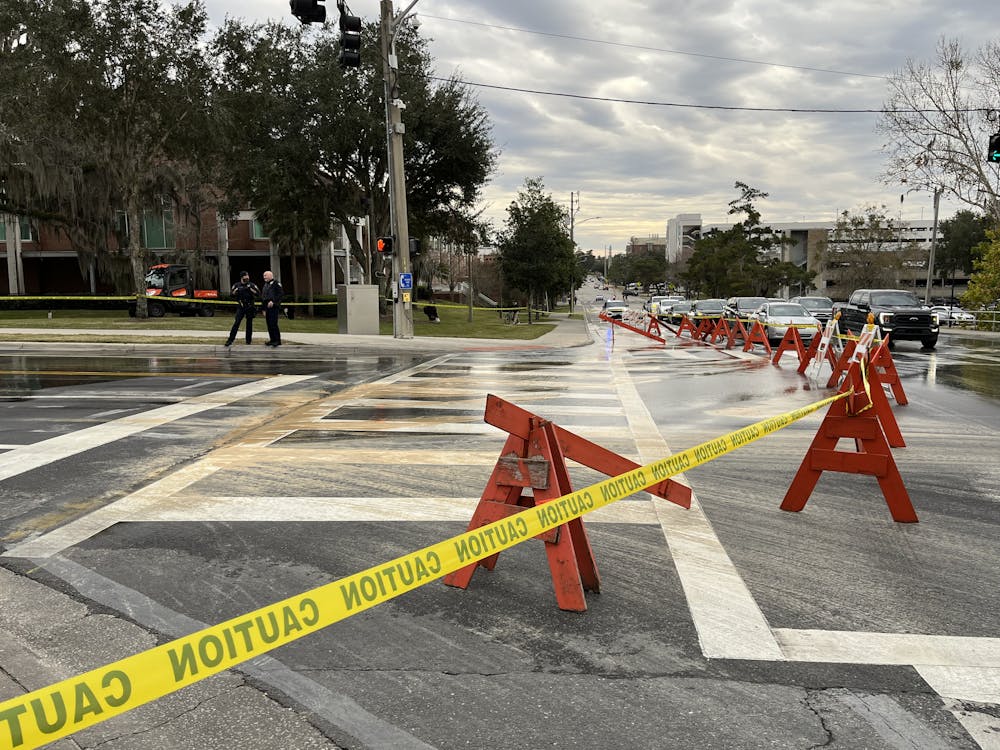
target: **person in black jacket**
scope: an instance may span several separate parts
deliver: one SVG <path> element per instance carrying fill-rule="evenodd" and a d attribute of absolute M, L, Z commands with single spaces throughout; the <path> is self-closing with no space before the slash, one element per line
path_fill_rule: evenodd
<path fill-rule="evenodd" d="M 237 301 L 237 307 L 235 315 L 235 320 L 225 344 L 226 347 L 231 347 L 238 333 L 241 321 L 246 318 L 246 345 L 252 344 L 253 320 L 256 313 L 255 302 L 260 293 L 259 289 L 250 280 L 250 273 L 244 270 L 240 276 L 240 281 L 232 286 L 231 295 Z"/>
<path fill-rule="evenodd" d="M 272 272 L 268 270 L 263 275 L 264 283 L 261 293 L 262 305 L 270 339 L 264 344 L 267 346 L 277 347 L 281 345 L 281 337 L 278 325 L 278 317 L 280 313 L 283 293 L 281 285 L 274 277 Z"/>

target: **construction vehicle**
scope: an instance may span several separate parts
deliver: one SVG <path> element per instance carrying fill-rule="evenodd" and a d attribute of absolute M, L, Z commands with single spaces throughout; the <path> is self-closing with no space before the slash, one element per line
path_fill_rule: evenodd
<path fill-rule="evenodd" d="M 168 312 L 175 312 L 184 315 L 215 316 L 214 306 L 209 302 L 202 302 L 198 300 L 219 300 L 218 290 L 200 290 L 194 288 L 189 267 L 185 265 L 173 264 L 157 264 L 150 267 L 145 279 L 146 287 L 148 316 L 152 318 L 162 317 Z M 129 304 L 129 316 L 136 317 L 136 302 Z"/>

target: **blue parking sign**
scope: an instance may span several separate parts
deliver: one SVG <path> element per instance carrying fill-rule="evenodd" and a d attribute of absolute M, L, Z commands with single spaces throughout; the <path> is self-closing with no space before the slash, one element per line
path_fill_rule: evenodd
<path fill-rule="evenodd" d="M 401 273 L 399 276 L 399 288 L 402 290 L 412 290 L 413 286 L 413 278 L 412 273 Z"/>

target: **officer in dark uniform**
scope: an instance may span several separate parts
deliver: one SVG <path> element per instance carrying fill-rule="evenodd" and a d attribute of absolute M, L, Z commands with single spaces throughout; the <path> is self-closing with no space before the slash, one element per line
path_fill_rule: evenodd
<path fill-rule="evenodd" d="M 270 339 L 264 344 L 267 346 L 276 347 L 281 345 L 281 337 L 278 325 L 278 318 L 280 314 L 283 291 L 281 285 L 274 277 L 273 273 L 269 270 L 263 274 L 264 283 L 261 293 L 262 305 Z"/>
<path fill-rule="evenodd" d="M 260 290 L 250 280 L 250 273 L 244 270 L 240 276 L 240 281 L 232 286 L 231 295 L 237 302 L 237 307 L 235 315 L 235 320 L 225 344 L 226 347 L 231 347 L 237 335 L 241 321 L 246 318 L 246 345 L 252 344 L 253 320 L 256 313 L 255 304 L 256 300 L 260 295 Z"/>

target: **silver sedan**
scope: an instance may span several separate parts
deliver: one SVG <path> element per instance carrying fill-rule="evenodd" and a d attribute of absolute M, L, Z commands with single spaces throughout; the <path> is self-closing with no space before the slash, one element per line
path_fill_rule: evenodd
<path fill-rule="evenodd" d="M 753 317 L 760 321 L 764 328 L 768 341 L 773 344 L 779 342 L 785 335 L 789 327 L 797 327 L 800 335 L 805 342 L 809 342 L 818 330 L 819 321 L 799 303 L 781 302 L 768 302 L 758 307 Z"/>

